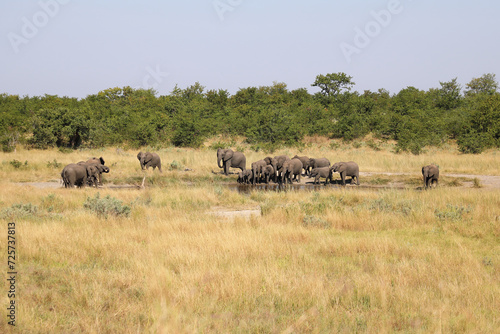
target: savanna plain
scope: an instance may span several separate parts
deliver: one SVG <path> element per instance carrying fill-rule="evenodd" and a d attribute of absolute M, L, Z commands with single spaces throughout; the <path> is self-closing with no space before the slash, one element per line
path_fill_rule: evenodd
<path fill-rule="evenodd" d="M 141 171 L 136 150 L 112 148 L 89 150 L 19 150 L 11 153 L 0 153 L 0 201 L 2 276 L 0 286 L 0 332 L 41 333 L 225 333 L 230 332 L 273 333 L 393 333 L 498 333 L 500 328 L 500 185 L 483 183 L 484 176 L 500 176 L 500 151 L 490 150 L 478 155 L 460 155 L 453 144 L 426 150 L 420 155 L 396 154 L 389 143 L 369 143 L 344 144 L 326 140 L 312 139 L 302 147 L 282 149 L 271 154 L 253 150 L 244 144 L 237 144 L 247 157 L 247 165 L 268 155 L 286 154 L 328 158 L 332 162 L 354 160 L 361 168 L 360 186 L 321 185 L 302 189 L 288 188 L 269 191 L 247 187 L 239 192 L 235 175 L 220 175 L 213 143 L 206 143 L 201 149 L 161 148 L 144 148 L 158 153 L 162 159 L 163 173 Z M 63 166 L 94 156 L 104 158 L 111 171 L 103 176 L 103 188 L 65 189 L 58 183 Z M 7 224 L 15 221 L 17 278 L 16 287 L 16 328 L 7 325 Z M 441 175 L 438 188 L 422 190 L 421 167 L 431 163 L 439 164 Z M 145 175 L 145 188 L 137 188 Z M 256 214 L 238 215 L 246 210 Z"/>

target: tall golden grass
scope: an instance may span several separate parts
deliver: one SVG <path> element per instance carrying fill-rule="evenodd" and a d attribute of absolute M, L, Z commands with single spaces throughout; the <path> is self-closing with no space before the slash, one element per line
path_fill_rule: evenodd
<path fill-rule="evenodd" d="M 17 331 L 31 333 L 117 333 L 158 332 L 162 333 L 223 332 L 324 332 L 495 333 L 500 327 L 500 190 L 440 186 L 432 191 L 322 187 L 314 191 L 253 191 L 249 194 L 241 194 L 223 185 L 236 177 L 211 174 L 217 169 L 215 150 L 207 148 L 198 150 L 170 148 L 158 151 L 163 161 L 163 174 L 149 170 L 145 189 L 86 188 L 82 189 L 40 188 L 48 181 L 57 181 L 62 167 L 54 168 L 49 162 L 65 164 L 103 155 L 112 172 L 104 177 L 106 184 L 140 184 L 143 176 L 135 151 L 110 149 L 72 152 L 19 150 L 15 153 L 0 154 L 0 219 L 4 227 L 11 221 L 16 222 L 18 264 Z M 459 155 L 452 149 L 431 150 L 419 156 L 392 153 L 388 150 L 376 151 L 366 146 L 357 147 L 314 142 L 299 150 L 287 149 L 272 154 L 323 156 L 332 160 L 355 160 L 363 171 L 387 171 L 419 174 L 422 164 L 438 163 L 443 173 L 498 174 L 500 156 L 496 150 L 477 156 Z M 131 207 L 131 215 L 104 218 L 83 207 L 83 203 L 98 193 L 102 199 L 108 195 Z M 227 219 L 211 214 L 214 209 L 233 210 L 261 207 L 261 215 Z M 2 277 L 0 285 L 1 332 L 15 332 L 6 322 L 7 292 L 6 280 Z M 12 206 L 21 203 L 36 206 L 36 211 L 16 212 Z M 259 160 L 268 154 L 246 150 L 248 162 Z M 6 263 L 6 242 L 0 242 L 0 251 Z M 9 163 L 15 159 L 24 164 L 17 169 Z M 19 182 L 39 182 L 33 185 L 23 185 Z"/>

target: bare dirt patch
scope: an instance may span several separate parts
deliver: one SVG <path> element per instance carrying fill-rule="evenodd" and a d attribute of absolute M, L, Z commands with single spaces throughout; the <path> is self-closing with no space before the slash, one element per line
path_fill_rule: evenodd
<path fill-rule="evenodd" d="M 217 207 L 212 207 L 210 211 L 206 212 L 209 214 L 214 215 L 220 217 L 224 219 L 229 219 L 231 220 L 237 217 L 248 219 L 249 219 L 253 216 L 257 216 L 257 217 L 261 215 L 261 208 L 259 207 L 245 209 L 239 210 L 232 210 L 227 208 Z"/>

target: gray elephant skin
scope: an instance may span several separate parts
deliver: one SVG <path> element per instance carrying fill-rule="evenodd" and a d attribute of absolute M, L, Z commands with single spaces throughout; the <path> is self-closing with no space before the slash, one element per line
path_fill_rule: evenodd
<path fill-rule="evenodd" d="M 249 184 L 253 181 L 252 180 L 253 173 L 251 169 L 246 169 L 243 171 L 239 172 L 237 182 L 240 183 Z"/>
<path fill-rule="evenodd" d="M 290 160 L 291 159 L 287 156 L 285 155 L 281 155 L 279 156 L 275 156 L 275 157 L 271 159 L 271 164 L 275 170 L 276 176 L 278 180 L 282 180 L 283 170 L 283 165 L 285 162 Z"/>
<path fill-rule="evenodd" d="M 252 179 L 252 184 L 260 183 L 262 178 L 262 173 L 263 169 L 267 164 L 265 160 L 258 160 L 260 161 L 253 162 L 251 165 L 251 169 L 253 174 Z"/>
<path fill-rule="evenodd" d="M 310 158 L 309 161 L 309 165 L 311 169 L 314 168 L 324 167 L 328 167 L 331 165 L 330 161 L 326 158 Z"/>
<path fill-rule="evenodd" d="M 268 184 L 270 180 L 274 182 L 275 182 L 276 178 L 275 171 L 272 165 L 268 164 L 262 168 L 262 181 L 267 184 Z"/>
<path fill-rule="evenodd" d="M 290 184 L 295 180 L 300 183 L 303 165 L 301 161 L 298 159 L 290 159 L 292 160 L 288 160 L 283 163 L 282 174 L 282 184 L 286 184 L 287 180 Z"/>
<path fill-rule="evenodd" d="M 97 185 L 102 185 L 102 173 L 109 173 L 110 171 L 109 167 L 108 167 L 104 165 L 105 161 L 102 157 L 98 158 L 94 157 L 84 161 L 79 162 L 76 164 L 87 166 L 95 166 L 98 170 L 99 172 L 97 182 L 94 184 L 97 188 Z M 94 181 L 89 179 L 88 181 Z M 93 185 L 91 184 L 89 183 L 89 185 Z"/>
<path fill-rule="evenodd" d="M 162 172 L 161 165 L 161 160 L 158 154 L 149 152 L 139 152 L 137 156 L 137 157 L 140 162 L 141 168 L 142 170 L 146 169 L 146 171 L 149 167 L 153 167 L 153 172 L 157 167 L 161 173 Z"/>
<path fill-rule="evenodd" d="M 223 173 L 228 176 L 229 172 L 229 168 L 234 168 L 241 169 L 243 172 L 246 168 L 246 159 L 245 155 L 241 152 L 236 151 L 236 152 L 230 149 L 223 149 L 219 148 L 217 151 L 217 157 L 218 167 L 223 169 Z"/>
<path fill-rule="evenodd" d="M 356 180 L 356 185 L 359 185 L 359 167 L 356 162 L 351 161 L 349 162 L 338 162 L 334 164 L 331 168 L 333 172 L 337 172 L 340 174 L 342 186 L 346 184 L 345 179 L 348 175 L 352 178 L 351 181 L 351 185 L 354 181 L 355 178 Z"/>
<path fill-rule="evenodd" d="M 327 185 L 329 179 L 331 184 L 332 182 L 333 172 L 331 168 L 327 166 L 328 167 L 323 167 L 313 168 L 310 172 L 310 176 L 311 178 L 315 178 L 313 182 L 313 184 L 319 184 L 320 177 L 321 178 L 325 178 L 325 183 L 323 184 Z"/>
<path fill-rule="evenodd" d="M 423 178 L 424 188 L 428 188 L 432 186 L 433 184 L 438 185 L 439 173 L 439 167 L 436 165 L 433 164 L 422 167 L 422 172 Z"/>
<path fill-rule="evenodd" d="M 310 173 L 311 166 L 310 165 L 310 158 L 306 156 L 300 156 L 296 155 L 291 159 L 298 159 L 302 162 L 304 171 L 306 176 L 308 176 Z"/>
<path fill-rule="evenodd" d="M 70 165 L 65 166 L 61 173 L 64 185 L 67 188 L 71 188 L 75 186 L 80 187 L 80 188 L 85 186 L 89 180 L 93 180 L 91 181 L 96 184 L 99 173 L 99 171 L 95 165 L 91 165 L 68 164 Z"/>

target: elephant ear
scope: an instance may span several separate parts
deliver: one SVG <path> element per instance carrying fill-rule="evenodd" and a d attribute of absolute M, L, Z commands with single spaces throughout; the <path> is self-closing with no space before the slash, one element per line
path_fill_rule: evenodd
<path fill-rule="evenodd" d="M 343 163 L 341 163 L 338 168 L 338 171 L 341 172 L 345 172 L 347 168 L 347 164 Z"/>
<path fill-rule="evenodd" d="M 106 164 L 105 163 L 104 159 L 101 157 L 100 156 L 99 160 L 102 165 Z"/>
<path fill-rule="evenodd" d="M 234 153 L 232 150 L 228 149 L 225 153 L 224 155 L 224 159 L 225 161 L 229 160 L 233 157 Z"/>
<path fill-rule="evenodd" d="M 138 160 L 141 160 L 141 157 L 143 153 L 141 152 L 139 152 L 137 156 Z"/>

